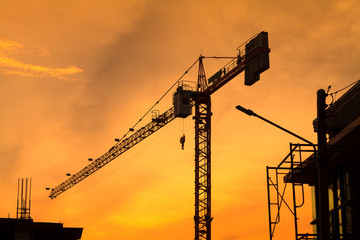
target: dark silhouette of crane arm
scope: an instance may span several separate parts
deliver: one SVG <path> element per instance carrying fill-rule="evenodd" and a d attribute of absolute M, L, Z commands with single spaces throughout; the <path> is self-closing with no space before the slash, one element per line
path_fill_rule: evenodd
<path fill-rule="evenodd" d="M 174 107 L 173 107 L 168 110 L 137 131 L 127 138 L 117 143 L 107 152 L 77 173 L 56 187 L 52 189 L 49 196 L 51 199 L 55 198 L 59 195 L 75 185 L 89 176 L 119 156 L 152 134 L 172 121 L 176 117 Z M 270 52 L 269 47 L 259 47 L 250 53 L 245 55 L 245 50 L 241 50 L 239 46 L 239 52 L 237 56 L 233 58 L 222 68 L 210 78 L 206 80 L 205 73 L 201 85 L 203 86 L 196 92 L 192 92 L 196 95 L 197 94 L 211 95 L 235 77 L 245 70 L 246 64 L 247 63 L 260 54 L 266 52 Z M 195 105 L 194 100 L 191 100 L 191 108 Z M 250 39 L 241 46 L 243 46 L 251 40 Z M 202 56 L 199 58 L 207 58 Z"/>
<path fill-rule="evenodd" d="M 222 68 L 222 72 L 221 77 L 220 77 L 207 85 L 203 92 L 207 94 L 212 94 L 218 90 L 227 83 L 238 75 L 245 70 L 246 63 L 250 61 L 254 58 L 260 54 L 264 52 L 270 52 L 270 48 L 258 48 L 250 54 L 245 57 L 245 55 L 241 55 L 241 53 L 236 57 L 235 57 L 228 63 Z"/>
<path fill-rule="evenodd" d="M 170 122 L 175 118 L 174 113 L 174 106 L 165 112 L 154 119 L 149 123 L 132 134 L 132 135 L 111 147 L 109 151 L 104 154 L 100 157 L 96 159 L 90 164 L 77 173 L 75 174 L 59 185 L 51 190 L 51 192 L 49 196 L 51 199 L 55 198 L 59 195 L 83 180 L 104 166 L 109 163 L 122 154 L 158 130 L 166 125 Z"/>

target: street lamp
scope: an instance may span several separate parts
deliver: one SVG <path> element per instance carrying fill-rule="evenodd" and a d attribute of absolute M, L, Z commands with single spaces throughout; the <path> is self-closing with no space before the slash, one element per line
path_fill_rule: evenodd
<path fill-rule="evenodd" d="M 259 118 L 264 121 L 286 132 L 299 139 L 300 139 L 305 142 L 309 144 L 314 146 L 315 145 L 311 142 L 290 131 L 268 120 L 262 117 L 255 113 L 251 110 L 250 109 L 246 109 L 243 107 L 239 105 L 237 105 L 236 108 L 237 109 L 242 112 L 250 116 L 254 116 Z"/>

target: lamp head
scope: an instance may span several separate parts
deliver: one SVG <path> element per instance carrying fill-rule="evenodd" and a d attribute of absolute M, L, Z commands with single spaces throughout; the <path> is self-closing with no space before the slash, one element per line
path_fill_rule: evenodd
<path fill-rule="evenodd" d="M 237 109 L 242 112 L 250 116 L 254 115 L 254 112 L 252 110 L 243 108 L 242 106 L 238 105 L 237 104 L 236 109 Z"/>

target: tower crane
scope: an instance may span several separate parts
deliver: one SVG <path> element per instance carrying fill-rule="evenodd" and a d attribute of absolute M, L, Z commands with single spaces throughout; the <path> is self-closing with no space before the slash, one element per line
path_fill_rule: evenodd
<path fill-rule="evenodd" d="M 245 85 L 250 86 L 259 80 L 260 74 L 269 68 L 269 61 L 268 32 L 261 32 L 251 38 L 239 47 L 237 56 L 233 58 L 223 67 L 210 78 L 206 79 L 203 63 L 204 56 L 200 56 L 198 60 L 199 64 L 197 87 L 196 91 L 188 90 L 179 85 L 173 97 L 173 107 L 153 118 L 151 122 L 141 128 L 128 137 L 120 140 L 107 152 L 98 158 L 81 170 L 51 190 L 49 197 L 53 199 L 97 171 L 110 162 L 178 117 L 185 118 L 192 114 L 192 107 L 196 110 L 193 118 L 195 121 L 195 214 L 194 218 L 195 226 L 195 240 L 211 240 L 211 223 L 213 218 L 211 215 L 211 114 L 211 100 L 210 96 L 231 80 L 245 70 Z"/>

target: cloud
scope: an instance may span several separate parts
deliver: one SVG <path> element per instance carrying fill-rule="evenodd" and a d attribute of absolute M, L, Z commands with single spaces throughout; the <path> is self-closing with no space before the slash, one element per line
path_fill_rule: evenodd
<path fill-rule="evenodd" d="M 69 76 L 74 74 L 82 72 L 83 70 L 78 68 L 75 66 L 69 66 L 61 68 L 53 68 L 36 65 L 28 64 L 21 62 L 11 58 L 4 57 L 0 57 L 0 72 L 7 74 L 13 74 L 21 76 L 44 77 L 56 78 L 64 80 L 75 80 Z"/>
<path fill-rule="evenodd" d="M 13 41 L 1 39 L 0 40 L 0 52 L 3 56 L 3 54 L 12 53 L 16 53 L 19 49 L 23 49 L 25 47 L 21 44 Z"/>
<path fill-rule="evenodd" d="M 33 55 L 44 57 L 51 55 L 46 49 L 40 47 L 32 46 L 28 47 L 16 42 L 8 40 L 0 40 L 0 71 L 4 74 L 9 74 L 21 76 L 39 77 L 54 78 L 62 80 L 78 80 L 72 76 L 83 71 L 83 70 L 75 66 L 55 67 L 48 67 L 44 66 L 25 63 L 16 59 L 21 57 L 23 53 L 29 52 Z"/>

